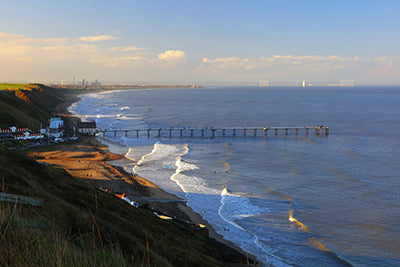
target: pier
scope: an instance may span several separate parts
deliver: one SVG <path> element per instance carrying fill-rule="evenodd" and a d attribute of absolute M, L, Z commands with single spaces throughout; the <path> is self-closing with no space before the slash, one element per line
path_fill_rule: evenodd
<path fill-rule="evenodd" d="M 133 138 L 158 138 L 165 137 L 169 138 L 184 137 L 207 137 L 211 138 L 218 137 L 244 137 L 251 136 L 256 137 L 272 135 L 276 136 L 280 134 L 287 135 L 291 134 L 298 135 L 308 135 L 313 134 L 316 136 L 327 136 L 329 133 L 329 126 L 305 126 L 303 127 L 226 127 L 216 128 L 210 127 L 200 128 L 154 128 L 132 129 L 107 129 L 97 130 L 96 133 L 101 135 L 104 137 L 108 136 L 111 137 L 123 136 Z"/>

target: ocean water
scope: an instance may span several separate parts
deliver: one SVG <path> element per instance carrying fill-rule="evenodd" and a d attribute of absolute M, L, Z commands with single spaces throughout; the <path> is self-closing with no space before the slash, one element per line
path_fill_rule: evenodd
<path fill-rule="evenodd" d="M 400 88 L 386 87 L 334 88 L 290 88 L 219 87 L 195 89 L 151 89 L 120 91 L 82 95 L 82 100 L 72 106 L 71 111 L 88 120 L 95 120 L 100 129 L 122 129 L 188 127 L 297 126 L 326 125 L 330 126 L 330 134 L 319 136 L 290 133 L 255 137 L 251 134 L 245 136 L 188 137 L 170 136 L 157 137 L 143 132 L 137 139 L 135 132 L 116 134 L 108 133 L 103 141 L 112 141 L 114 151 L 138 162 L 136 166 L 127 169 L 155 183 L 164 189 L 186 199 L 189 206 L 207 220 L 217 232 L 263 262 L 283 266 L 400 266 Z"/>

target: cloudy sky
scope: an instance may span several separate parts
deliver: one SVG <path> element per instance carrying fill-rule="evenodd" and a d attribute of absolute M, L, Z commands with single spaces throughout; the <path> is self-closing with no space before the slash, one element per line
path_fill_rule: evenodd
<path fill-rule="evenodd" d="M 340 80 L 354 80 L 359 84 L 400 84 L 400 0 L 340 0 L 332 1 L 310 0 L 229 0 L 174 1 L 164 0 L 95 0 L 67 0 L 1 0 L 0 5 L 0 82 L 21 81 L 52 81 L 61 80 L 72 82 L 73 78 L 90 80 L 136 82 L 141 81 L 164 82 L 256 82 L 263 79 L 272 82 L 294 82 L 304 80 L 318 82 L 336 82 Z"/>

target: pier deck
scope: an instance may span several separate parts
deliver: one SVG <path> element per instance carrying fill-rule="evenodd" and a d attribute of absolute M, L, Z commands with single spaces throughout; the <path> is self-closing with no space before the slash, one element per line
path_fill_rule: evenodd
<path fill-rule="evenodd" d="M 252 136 L 256 137 L 261 136 L 267 137 L 269 133 L 271 133 L 276 136 L 279 132 L 287 135 L 294 132 L 295 136 L 301 134 L 307 135 L 311 134 L 318 135 L 323 135 L 327 136 L 329 133 L 329 126 L 304 126 L 302 127 L 228 127 L 210 128 L 206 127 L 204 128 L 154 128 L 132 129 L 107 129 L 97 130 L 95 134 L 101 134 L 105 137 L 112 134 L 115 137 L 122 134 L 126 137 L 137 138 L 142 138 L 171 137 L 169 138 L 178 137 L 235 137 L 239 136 L 243 137 Z"/>

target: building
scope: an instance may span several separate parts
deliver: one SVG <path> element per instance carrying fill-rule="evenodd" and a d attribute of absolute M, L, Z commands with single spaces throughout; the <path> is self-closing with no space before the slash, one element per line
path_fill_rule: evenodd
<path fill-rule="evenodd" d="M 49 137 L 54 137 L 58 138 L 63 136 L 64 123 L 62 119 L 59 117 L 55 118 L 51 118 L 50 120 L 50 124 L 48 129 L 48 133 Z"/>
<path fill-rule="evenodd" d="M 77 127 L 77 132 L 84 135 L 95 135 L 96 131 L 97 133 L 97 129 L 96 122 L 94 121 L 90 121 L 88 122 L 78 122 Z"/>
<path fill-rule="evenodd" d="M 42 139 L 44 136 L 40 133 L 36 133 L 26 132 L 22 134 L 18 134 L 14 135 L 14 139 L 21 140 L 35 140 Z"/>
<path fill-rule="evenodd" d="M 90 84 L 92 85 L 96 85 L 94 86 L 98 85 L 102 85 L 101 84 L 98 80 L 99 79 L 95 79 L 95 81 Z"/>

